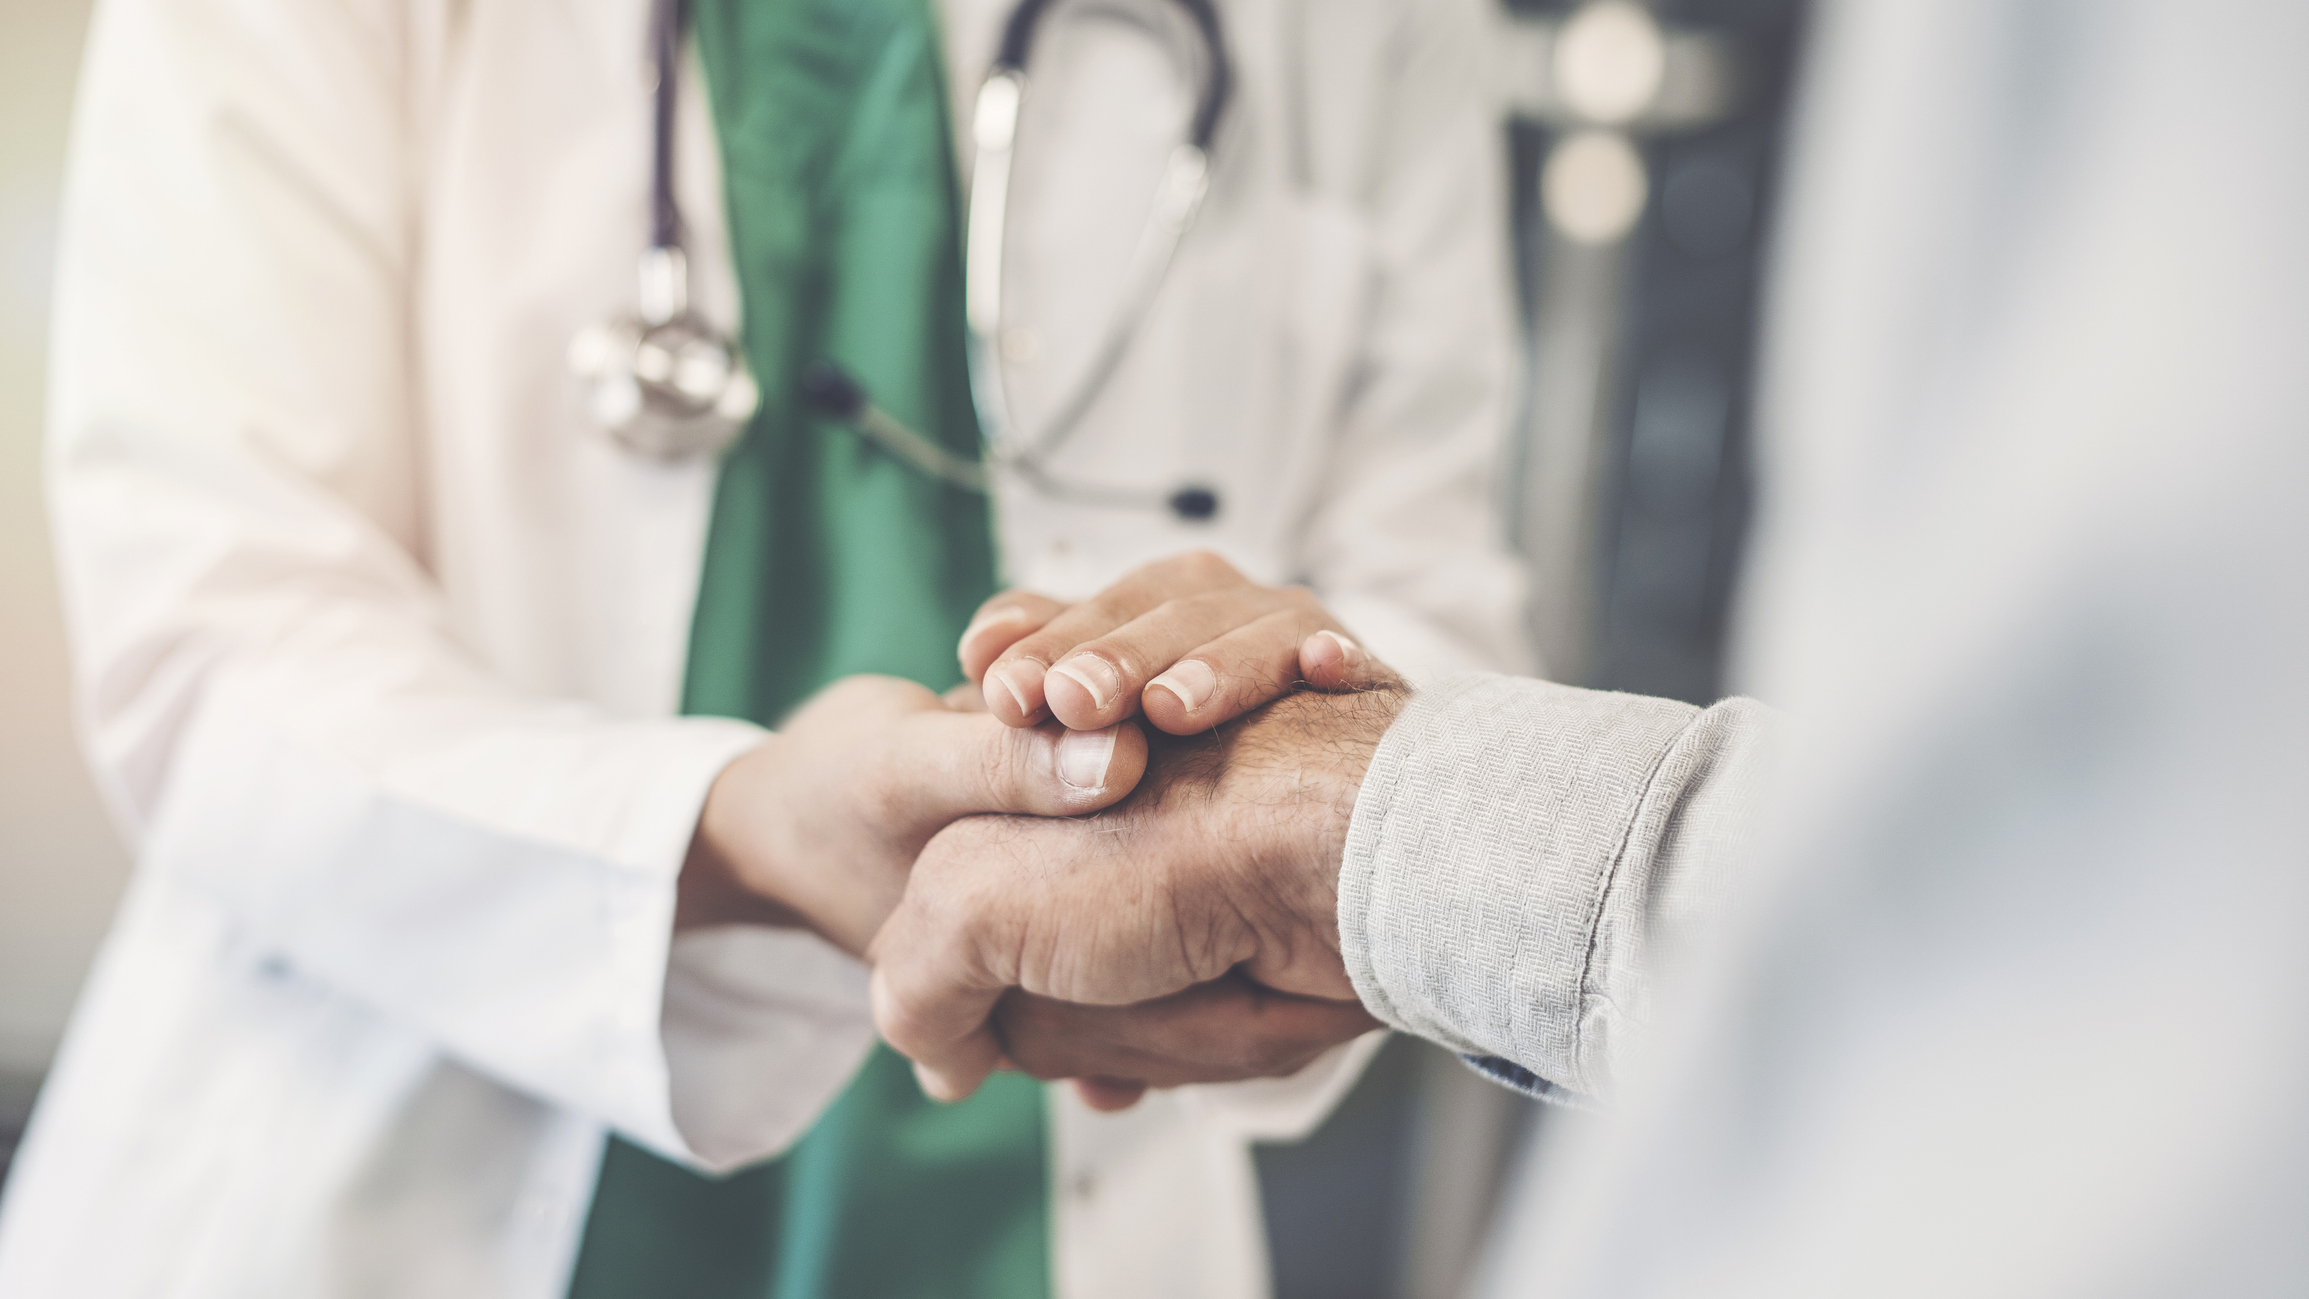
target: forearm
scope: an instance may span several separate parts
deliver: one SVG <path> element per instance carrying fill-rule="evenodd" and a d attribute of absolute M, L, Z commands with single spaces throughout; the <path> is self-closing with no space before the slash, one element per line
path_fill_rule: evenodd
<path fill-rule="evenodd" d="M 1705 711 L 1668 700 L 1581 690 L 1534 681 L 1473 675 L 1455 678 L 1414 698 L 1375 752 L 1349 827 L 1339 881 L 1340 947 L 1356 991 L 1381 1019 L 1470 1055 L 1510 1060 L 1555 1087 L 1590 1095 L 1608 1088 L 1617 1054 L 1647 1015 L 1656 939 L 1706 907 L 1741 843 L 1768 715 L 1750 700 L 1729 700 Z"/>

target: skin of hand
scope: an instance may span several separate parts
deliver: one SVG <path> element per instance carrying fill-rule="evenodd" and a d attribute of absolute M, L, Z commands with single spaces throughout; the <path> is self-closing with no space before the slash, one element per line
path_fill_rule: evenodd
<path fill-rule="evenodd" d="M 1133 1105 L 1147 1089 L 1293 1075 L 1334 1046 L 1382 1026 L 1356 1002 L 1282 995 L 1236 972 L 1162 998 L 1123 1007 L 1084 1006 L 1011 990 L 996 1005 L 992 1021 L 1007 1066 L 1047 1081 L 1072 1079 L 1083 1100 L 1094 1109 L 1113 1111 Z"/>
<path fill-rule="evenodd" d="M 858 675 L 831 685 L 798 709 L 778 732 L 725 767 L 708 794 L 677 890 L 676 930 L 733 922 L 808 927 L 853 954 L 861 954 L 903 893 L 909 871 L 926 842 L 956 819 L 989 812 L 1065 818 L 1098 811 L 1129 794 L 1146 768 L 1146 740 L 1133 724 L 1095 732 L 1009 728 L 984 713 L 957 709 L 935 692 L 897 678 Z"/>
<path fill-rule="evenodd" d="M 954 823 L 925 847 L 898 906 L 870 948 L 875 1016 L 886 1041 L 914 1059 L 926 1092 L 949 1101 L 969 1095 L 1005 1057 L 1005 1033 L 990 1017 L 1009 990 L 1091 1007 L 1127 1007 L 1167 997 L 1236 972 L 1274 991 L 1338 1002 L 1356 997 L 1337 947 L 1337 883 L 1348 822 L 1372 753 L 1408 694 L 1394 684 L 1346 694 L 1294 693 L 1206 736 L 1156 739 L 1148 775 L 1130 797 L 1099 816 L 1070 821 L 981 816 Z"/>
<path fill-rule="evenodd" d="M 1146 565 L 1091 599 L 1070 606 L 1028 591 L 1005 592 L 982 605 L 961 639 L 958 652 L 966 677 L 982 684 L 988 708 L 1008 725 L 1029 726 L 1053 717 L 1071 728 L 1108 727 L 1138 714 L 1174 736 L 1202 732 L 1281 696 L 1302 682 L 1326 690 L 1361 688 L 1386 676 L 1308 589 L 1257 586 L 1215 553 L 1191 552 Z"/>

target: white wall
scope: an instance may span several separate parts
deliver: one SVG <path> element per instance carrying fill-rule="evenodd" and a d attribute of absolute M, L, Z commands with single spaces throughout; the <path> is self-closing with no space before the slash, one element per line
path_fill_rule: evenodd
<path fill-rule="evenodd" d="M 0 0 L 0 1123 L 24 1101 L 28 1081 L 44 1069 L 124 880 L 128 861 L 85 774 L 68 717 L 66 666 L 37 469 L 44 397 L 45 333 L 59 171 L 88 0 Z"/>

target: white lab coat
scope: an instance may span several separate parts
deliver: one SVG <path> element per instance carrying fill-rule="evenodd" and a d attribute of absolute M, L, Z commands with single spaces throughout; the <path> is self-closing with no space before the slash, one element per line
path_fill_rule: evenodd
<path fill-rule="evenodd" d="M 646 208 L 645 0 L 110 0 L 98 8 L 76 129 L 57 294 L 51 493 L 90 755 L 141 863 L 29 1131 L 0 1218 L 0 1295 L 559 1297 L 609 1129 L 709 1170 L 773 1156 L 806 1130 L 872 1043 L 860 965 L 805 933 L 736 929 L 670 937 L 675 878 L 710 780 L 763 732 L 737 722 L 675 716 L 714 471 L 631 458 L 590 427 L 562 358 L 573 333 L 630 303 Z M 1286 0 L 1226 4 L 1240 82 L 1209 205 L 1114 396 L 1055 467 L 1093 479 L 1214 482 L 1226 511 L 1209 527 L 1004 495 L 1001 536 L 1016 579 L 1075 596 L 1150 558 L 1208 544 L 1264 581 L 1308 580 L 1377 652 L 1415 668 L 1514 664 L 1518 577 L 1493 535 L 1488 497 L 1507 358 L 1496 144 L 1476 88 L 1477 6 L 1328 0 L 1317 23 Z M 1354 1051 L 1293 1080 L 1160 1094 L 1122 1117 L 1095 1117 L 1053 1088 L 1058 1294 L 1258 1296 L 1267 1279 L 1247 1138 L 1303 1133 L 1354 1077 Z M 1029 418 L 1111 250 L 1086 232 L 1132 237 L 1144 205 L 1062 193 L 1057 165 L 1021 172 L 1013 300 L 1050 345 L 1019 372 Z M 1038 124 L 1098 79 L 1052 77 L 1024 144 L 1062 160 L 1095 145 L 1111 178 L 1158 150 L 1180 90 L 1106 101 L 1071 140 Z M 711 129 L 693 76 L 682 120 L 682 180 L 702 310 L 736 318 Z M 1146 64 L 1102 17 L 1055 23 L 1045 66 L 1070 46 L 1127 84 Z M 970 94 L 995 15 L 964 3 L 952 19 L 957 94 Z"/>

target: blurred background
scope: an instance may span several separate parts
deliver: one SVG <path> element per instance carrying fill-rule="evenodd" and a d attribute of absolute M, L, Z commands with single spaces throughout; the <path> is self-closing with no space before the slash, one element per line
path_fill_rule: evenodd
<path fill-rule="evenodd" d="M 1524 386 L 1503 503 L 1533 571 L 1533 627 L 1551 677 L 1707 703 L 1720 691 L 1722 645 L 1748 504 L 1748 413 L 1759 278 L 1799 25 L 1798 0 L 1699 0 L 1570 4 L 1511 2 L 1500 8 L 1496 84 L 1502 145 L 1511 161 L 1516 286 L 1526 331 Z M 0 0 L 0 665 L 0 987 L 0 1177 L 126 877 L 127 858 L 78 759 L 69 714 L 65 658 L 39 485 L 45 328 L 61 163 L 88 0 Z M 1438 1049 L 1398 1040 L 1335 1118 L 1310 1141 L 1260 1155 L 1280 1299 L 1458 1295 L 1468 1286 L 1500 1184 L 1559 1119 L 1478 1080 Z"/>

